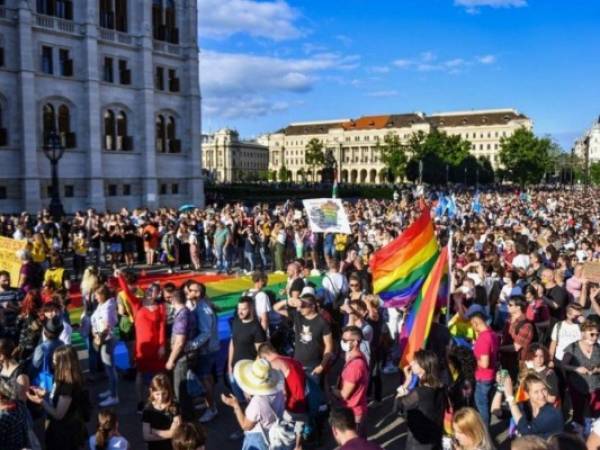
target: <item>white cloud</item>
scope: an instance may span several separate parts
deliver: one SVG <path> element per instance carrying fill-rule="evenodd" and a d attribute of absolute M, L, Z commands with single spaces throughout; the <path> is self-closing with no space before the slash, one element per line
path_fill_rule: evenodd
<path fill-rule="evenodd" d="M 200 39 L 206 37 L 215 38 L 225 38 L 238 33 L 244 33 L 254 37 L 266 38 L 276 41 L 298 38 L 306 33 L 295 24 L 300 17 L 299 12 L 288 4 L 285 0 L 266 1 L 244 0 L 198 0 L 198 18 Z"/>
<path fill-rule="evenodd" d="M 496 57 L 493 55 L 483 55 L 478 58 L 478 62 L 482 64 L 494 64 L 496 61 Z"/>
<path fill-rule="evenodd" d="M 409 67 L 414 64 L 414 62 L 410 60 L 406 59 L 397 59 L 392 62 L 393 65 L 399 68 L 405 68 Z"/>
<path fill-rule="evenodd" d="M 349 36 L 341 34 L 339 34 L 334 37 L 339 41 L 339 42 L 346 46 L 350 46 L 352 44 L 353 40 Z"/>
<path fill-rule="evenodd" d="M 446 60 L 438 60 L 436 55 L 431 52 L 425 52 L 414 58 L 403 58 L 392 61 L 392 65 L 401 69 L 413 69 L 420 72 L 436 72 L 434 71 L 446 72 L 454 74 L 459 73 L 467 68 L 476 64 L 489 65 L 496 63 L 496 57 L 490 54 L 471 59 L 458 58 L 454 58 Z"/>
<path fill-rule="evenodd" d="M 380 90 L 382 91 L 378 91 L 368 92 L 366 95 L 370 97 L 384 98 L 385 97 L 391 97 L 399 95 L 399 92 L 396 90 Z"/>
<path fill-rule="evenodd" d="M 285 58 L 234 53 L 222 53 L 214 51 L 205 51 L 200 56 L 200 78 L 203 97 L 204 113 L 222 117 L 252 117 L 264 115 L 283 110 L 288 107 L 288 103 L 280 101 L 282 95 L 293 93 L 299 94 L 310 91 L 320 79 L 329 72 L 352 69 L 358 65 L 359 57 L 354 55 L 343 55 L 335 53 L 321 53 L 303 58 Z M 270 97 L 278 96 L 278 101 Z"/>
<path fill-rule="evenodd" d="M 518 8 L 527 6 L 527 0 L 455 0 L 454 3 L 457 6 L 465 7 L 467 12 L 471 14 L 474 14 L 478 13 L 480 8 L 483 7 L 502 8 L 517 7 Z"/>
<path fill-rule="evenodd" d="M 369 72 L 379 74 L 386 74 L 390 72 L 390 68 L 387 66 L 374 66 L 369 69 L 368 68 Z"/>

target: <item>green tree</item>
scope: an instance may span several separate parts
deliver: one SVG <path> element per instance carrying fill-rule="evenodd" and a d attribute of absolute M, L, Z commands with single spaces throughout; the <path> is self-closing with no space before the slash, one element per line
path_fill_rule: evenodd
<path fill-rule="evenodd" d="M 390 132 L 383 138 L 383 144 L 377 142 L 376 147 L 376 151 L 381 155 L 381 159 L 388 170 L 388 176 L 392 182 L 397 178 L 403 179 L 405 177 L 408 160 L 406 154 L 405 147 L 401 144 L 400 137 L 396 134 Z"/>
<path fill-rule="evenodd" d="M 598 185 L 600 185 L 600 162 L 595 162 L 591 163 L 589 168 L 590 178 L 593 184 Z"/>
<path fill-rule="evenodd" d="M 277 180 L 277 171 L 275 170 L 269 170 L 268 173 L 268 178 L 271 180 L 269 181 L 276 182 Z"/>
<path fill-rule="evenodd" d="M 297 176 L 300 178 L 303 183 L 306 182 L 306 173 L 304 169 L 302 168 L 300 168 L 297 172 Z"/>
<path fill-rule="evenodd" d="M 471 145 L 469 141 L 463 139 L 458 135 L 451 136 L 444 132 L 435 129 L 426 135 L 422 130 L 412 134 L 406 146 L 406 150 L 411 156 L 407 166 L 407 175 L 410 180 L 414 181 L 418 179 L 419 160 L 423 162 L 423 181 L 432 184 L 442 184 L 446 182 L 446 166 L 449 170 L 450 181 L 461 182 L 465 179 L 460 170 L 460 165 L 469 155 Z"/>
<path fill-rule="evenodd" d="M 312 171 L 312 181 L 315 182 L 315 172 L 317 167 L 323 166 L 325 159 L 325 155 L 323 149 L 324 148 L 323 144 L 320 140 L 316 138 L 312 138 L 306 145 L 305 150 L 305 163 L 311 167 Z"/>
<path fill-rule="evenodd" d="M 282 163 L 278 173 L 278 178 L 280 182 L 287 182 L 289 178 L 288 177 L 288 171 L 285 165 L 285 164 Z"/>
<path fill-rule="evenodd" d="M 543 176 L 551 167 L 552 162 L 551 157 L 551 152 L 554 147 L 552 141 L 548 138 L 538 138 L 531 131 L 524 128 L 519 128 L 512 136 L 500 139 L 500 159 L 506 170 L 511 180 L 518 183 L 522 186 L 529 184 L 536 184 L 540 182 Z"/>

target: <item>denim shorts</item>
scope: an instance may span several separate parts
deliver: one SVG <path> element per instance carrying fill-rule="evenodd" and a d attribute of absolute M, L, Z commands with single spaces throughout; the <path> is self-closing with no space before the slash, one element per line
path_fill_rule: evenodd
<path fill-rule="evenodd" d="M 219 352 L 207 353 L 209 354 L 198 355 L 197 359 L 196 368 L 195 372 L 198 377 L 206 377 L 212 375 L 213 370 L 216 366 L 217 358 Z"/>

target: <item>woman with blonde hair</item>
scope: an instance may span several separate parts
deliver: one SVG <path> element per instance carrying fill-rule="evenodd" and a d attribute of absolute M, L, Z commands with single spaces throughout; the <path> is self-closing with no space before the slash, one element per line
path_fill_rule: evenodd
<path fill-rule="evenodd" d="M 176 430 L 181 424 L 181 415 L 179 407 L 175 400 L 173 389 L 168 377 L 164 374 L 158 374 L 151 380 L 149 391 L 149 400 L 142 414 L 143 438 L 146 442 L 148 446 L 148 450 L 172 450 L 172 445 L 171 440 Z"/>
<path fill-rule="evenodd" d="M 454 434 L 454 443 L 453 450 L 493 450 L 493 444 L 486 427 L 478 412 L 474 409 L 469 407 L 464 407 L 455 412 L 452 419 L 452 427 Z"/>

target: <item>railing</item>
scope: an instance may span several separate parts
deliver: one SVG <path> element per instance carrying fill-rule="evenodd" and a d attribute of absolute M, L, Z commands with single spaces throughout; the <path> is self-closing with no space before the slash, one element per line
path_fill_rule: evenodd
<path fill-rule="evenodd" d="M 100 39 L 106 41 L 117 42 L 121 44 L 132 45 L 133 43 L 133 37 L 127 34 L 112 30 L 103 28 L 100 28 Z"/>
<path fill-rule="evenodd" d="M 76 24 L 69 20 L 65 20 L 58 18 L 44 15 L 40 14 L 35 14 L 35 25 L 39 27 L 59 31 L 74 34 L 78 32 L 76 28 Z"/>

